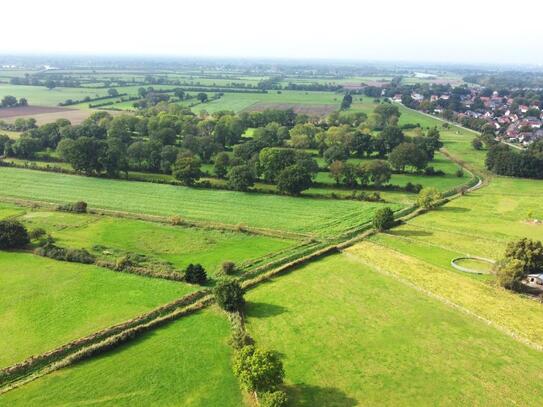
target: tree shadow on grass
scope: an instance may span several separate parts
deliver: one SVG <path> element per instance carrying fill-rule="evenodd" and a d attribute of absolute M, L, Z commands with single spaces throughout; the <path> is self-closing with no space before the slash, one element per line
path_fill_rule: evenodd
<path fill-rule="evenodd" d="M 358 401 L 340 390 L 332 387 L 324 387 L 305 384 L 301 383 L 296 385 L 288 386 L 285 389 L 288 395 L 289 401 L 289 406 L 304 407 L 326 406 L 327 407 L 352 407 L 358 405 Z"/>
<path fill-rule="evenodd" d="M 248 301 L 245 306 L 245 312 L 248 317 L 259 318 L 264 318 L 276 316 L 288 311 L 287 308 L 279 305 L 255 302 Z"/>

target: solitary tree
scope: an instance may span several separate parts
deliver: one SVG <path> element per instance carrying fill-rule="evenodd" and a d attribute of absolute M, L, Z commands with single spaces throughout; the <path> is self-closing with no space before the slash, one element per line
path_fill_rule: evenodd
<path fill-rule="evenodd" d="M 11 220 L 0 221 L 0 249 L 15 249 L 22 248 L 30 242 L 30 238 L 26 229 L 20 222 Z"/>
<path fill-rule="evenodd" d="M 394 215 L 392 210 L 388 207 L 384 207 L 377 210 L 375 213 L 373 220 L 373 225 L 377 231 L 384 231 L 390 229 L 394 224 Z"/>
<path fill-rule="evenodd" d="M 202 103 L 204 103 L 208 101 L 208 95 L 206 93 L 202 92 L 201 92 L 197 94 L 197 99 Z"/>
<path fill-rule="evenodd" d="M 442 194 L 434 187 L 428 187 L 430 188 L 425 188 L 420 191 L 417 199 L 417 203 L 419 207 L 426 209 L 431 209 L 436 207 L 438 202 L 443 198 Z"/>
<path fill-rule="evenodd" d="M 353 100 L 352 96 L 349 94 L 345 94 L 347 95 L 344 95 L 341 105 L 341 110 L 346 110 L 350 108 Z"/>
<path fill-rule="evenodd" d="M 283 366 L 278 354 L 276 352 L 257 349 L 253 344 L 245 347 L 236 352 L 233 361 L 233 369 L 234 373 L 238 378 L 245 389 L 251 392 L 262 392 L 276 389 L 283 382 L 284 376 L 284 371 Z"/>
<path fill-rule="evenodd" d="M 206 283 L 207 279 L 207 275 L 204 268 L 201 264 L 194 264 L 190 263 L 185 270 L 185 280 L 189 283 L 202 285 Z"/>
<path fill-rule="evenodd" d="M 244 296 L 244 291 L 236 280 L 223 280 L 217 284 L 213 291 L 216 300 L 218 305 L 223 309 L 229 312 L 233 312 L 238 311 L 242 308 L 245 303 Z"/>

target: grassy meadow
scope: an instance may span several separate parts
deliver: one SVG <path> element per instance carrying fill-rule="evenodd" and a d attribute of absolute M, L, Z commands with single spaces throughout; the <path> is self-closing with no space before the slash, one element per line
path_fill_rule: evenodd
<path fill-rule="evenodd" d="M 46 106 L 58 106 L 58 104 L 68 99 L 79 100 L 88 97 L 93 98 L 107 95 L 107 89 L 102 88 L 100 89 L 76 88 L 60 87 L 54 88 L 50 90 L 44 86 L 29 86 L 15 85 L 0 83 L 0 95 L 11 95 L 17 98 L 27 98 L 29 105 Z"/>
<path fill-rule="evenodd" d="M 285 196 L 202 189 L 138 182 L 123 181 L 85 177 L 4 167 L 0 169 L 0 196 L 46 201 L 56 203 L 71 202 L 84 199 L 91 207 L 166 216 L 178 215 L 192 220 L 216 222 L 234 225 L 240 224 L 252 227 L 329 236 L 372 220 L 374 211 L 383 204 L 345 200 L 339 201 L 324 199 L 293 198 Z M 400 205 L 392 205 L 394 209 L 399 209 Z M 41 182 L 36 183 L 37 176 Z"/>
<path fill-rule="evenodd" d="M 257 103 L 275 103 L 279 104 L 283 103 L 307 105 L 336 105 L 338 108 L 343 96 L 330 92 L 315 92 L 293 91 L 282 91 L 279 93 L 276 91 L 270 91 L 267 93 L 226 93 L 219 99 L 203 104 L 198 105 L 192 108 L 196 114 L 203 110 L 212 113 L 225 110 L 239 112 Z"/>
<path fill-rule="evenodd" d="M 195 288 L 183 283 L 142 277 L 125 273 L 117 273 L 107 269 L 75 263 L 60 262 L 24 253 L 0 251 L 0 330 L 2 334 L 0 338 L 0 367 L 4 367 L 21 361 L 32 355 L 45 352 L 78 338 L 131 318 L 186 294 Z"/>
<path fill-rule="evenodd" d="M 344 406 L 367 405 L 413 406 L 428 405 L 454 406 L 463 405 L 514 405 L 535 406 L 539 404 L 543 391 L 541 354 L 480 321 L 374 270 L 372 266 L 359 263 L 353 254 L 340 254 L 312 263 L 254 289 L 247 296 L 248 330 L 261 347 L 278 350 L 282 355 L 286 373 L 286 390 L 293 406 Z M 525 386 L 527 376 L 534 385 L 527 390 Z M 376 257 L 386 257 L 390 253 L 376 251 Z M 526 309 L 540 306 L 532 302 Z M 398 268 L 405 267 L 399 261 Z"/>
<path fill-rule="evenodd" d="M 133 253 L 142 254 L 152 259 L 169 262 L 178 268 L 184 268 L 190 263 L 201 263 L 211 275 L 220 268 L 221 263 L 227 260 L 240 264 L 247 260 L 263 256 L 286 248 L 294 244 L 292 240 L 281 239 L 265 236 L 216 230 L 173 226 L 158 223 L 110 217 L 42 211 L 32 211 L 19 218 L 29 229 L 42 228 L 52 235 L 60 246 L 86 249 L 101 257 L 104 251 L 112 253 L 109 257 L 113 261 L 125 253 Z"/>
<path fill-rule="evenodd" d="M 144 335 L 136 340 L 105 354 L 52 373 L 19 388 L 0 396 L 0 404 L 14 406 L 38 405 L 43 407 L 65 405 L 136 406 L 147 406 L 154 405 L 195 407 L 212 406 L 237 407 L 243 404 L 238 382 L 231 372 L 230 361 L 231 348 L 227 344 L 230 327 L 225 315 L 214 308 L 181 319 Z"/>

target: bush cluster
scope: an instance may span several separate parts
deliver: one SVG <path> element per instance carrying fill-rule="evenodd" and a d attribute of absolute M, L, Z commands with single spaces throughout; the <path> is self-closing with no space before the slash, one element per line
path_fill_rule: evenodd
<path fill-rule="evenodd" d="M 83 201 L 77 201 L 79 202 L 72 203 L 68 203 L 57 207 L 57 210 L 61 211 L 79 213 L 86 213 L 87 211 L 87 203 Z"/>
<path fill-rule="evenodd" d="M 85 249 L 68 249 L 57 246 L 52 243 L 48 243 L 43 246 L 36 249 L 35 254 L 45 257 L 51 258 L 56 260 L 72 262 L 76 262 L 86 264 L 95 264 L 96 258 Z"/>

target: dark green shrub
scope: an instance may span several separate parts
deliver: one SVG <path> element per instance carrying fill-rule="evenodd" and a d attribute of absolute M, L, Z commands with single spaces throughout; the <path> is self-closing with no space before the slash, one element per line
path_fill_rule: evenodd
<path fill-rule="evenodd" d="M 277 391 L 269 392 L 265 392 L 259 395 L 260 407 L 286 407 L 288 403 L 288 397 L 284 391 L 279 390 Z"/>
<path fill-rule="evenodd" d="M 57 210 L 61 211 L 79 213 L 86 213 L 87 211 L 87 203 L 83 201 L 78 201 L 78 202 L 61 205 L 57 207 Z"/>
<path fill-rule="evenodd" d="M 222 272 L 227 275 L 230 275 L 235 273 L 236 271 L 236 266 L 234 262 L 230 261 L 226 261 L 222 263 Z"/>
<path fill-rule="evenodd" d="M 242 308 L 245 303 L 244 296 L 244 291 L 236 280 L 223 280 L 217 284 L 213 291 L 216 300 L 219 306 L 223 309 L 230 312 L 238 311 Z"/>
<path fill-rule="evenodd" d="M 48 243 L 43 246 L 35 250 L 35 254 L 45 257 L 51 258 L 56 260 L 72 262 L 76 262 L 86 264 L 91 264 L 95 263 L 96 258 L 87 251 L 88 250 L 82 249 L 67 249 L 57 246 L 52 243 Z"/>
<path fill-rule="evenodd" d="M 244 347 L 236 352 L 233 359 L 233 372 L 238 378 L 245 389 L 252 392 L 265 392 L 276 389 L 283 382 L 284 376 L 284 371 L 283 366 L 278 354 L 275 352 L 258 349 L 252 345 Z"/>
<path fill-rule="evenodd" d="M 38 228 L 31 230 L 29 233 L 29 238 L 32 240 L 36 240 L 41 238 L 45 236 L 46 235 L 46 231 L 42 228 Z"/>
<path fill-rule="evenodd" d="M 207 275 L 204 268 L 201 264 L 189 264 L 185 270 L 185 280 L 189 283 L 202 285 L 206 283 L 207 279 Z"/>
<path fill-rule="evenodd" d="M 0 249 L 16 249 L 25 247 L 30 241 L 29 235 L 26 229 L 20 222 L 11 220 L 0 221 Z"/>
<path fill-rule="evenodd" d="M 395 220 L 393 211 L 388 207 L 383 208 L 379 208 L 375 213 L 373 220 L 373 225 L 376 230 L 380 231 L 384 231 L 389 229 L 394 226 Z"/>
<path fill-rule="evenodd" d="M 231 336 L 229 340 L 229 344 L 235 349 L 240 349 L 245 346 L 250 345 L 254 343 L 253 339 L 250 336 L 245 329 L 243 318 L 239 312 L 233 312 L 228 314 L 231 325 Z"/>
<path fill-rule="evenodd" d="M 518 291 L 520 291 L 522 286 L 522 280 L 525 276 L 524 269 L 524 264 L 522 261 L 515 259 L 511 259 L 503 262 L 498 267 L 496 273 L 496 280 L 499 285 L 507 289 Z"/>

